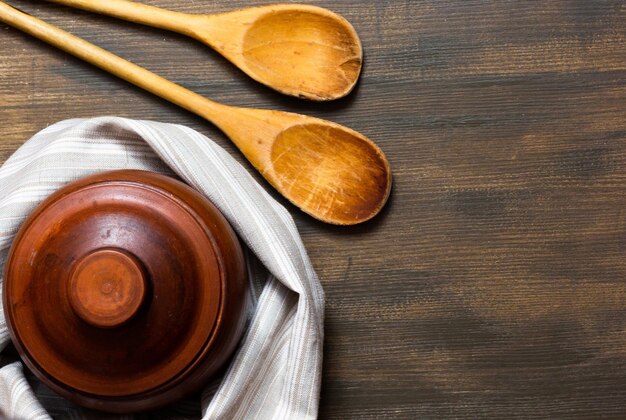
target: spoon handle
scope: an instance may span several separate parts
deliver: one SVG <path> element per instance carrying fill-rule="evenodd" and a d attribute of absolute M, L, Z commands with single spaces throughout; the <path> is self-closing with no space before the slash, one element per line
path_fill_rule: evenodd
<path fill-rule="evenodd" d="M 115 55 L 80 38 L 14 8 L 5 3 L 0 1 L 0 21 L 16 28 L 98 67 L 112 74 L 175 104 L 212 121 L 211 117 L 228 107 L 205 98 L 141 67 Z"/>
<path fill-rule="evenodd" d="M 110 16 L 145 25 L 155 27 L 180 33 L 187 35 L 193 35 L 190 30 L 193 25 L 189 24 L 195 16 L 183 13 L 171 11 L 160 8 L 126 0 L 46 0 L 49 2 L 60 4 L 75 8 Z"/>

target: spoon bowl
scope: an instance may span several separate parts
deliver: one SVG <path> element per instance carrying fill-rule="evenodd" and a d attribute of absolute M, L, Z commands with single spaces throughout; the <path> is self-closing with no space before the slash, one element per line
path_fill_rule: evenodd
<path fill-rule="evenodd" d="M 242 42 L 241 54 L 243 58 L 242 69 L 254 79 L 268 86 L 274 86 L 283 93 L 294 96 L 316 100 L 329 100 L 343 97 L 353 89 L 360 75 L 362 59 L 361 45 L 358 36 L 350 24 L 342 18 L 322 8 L 297 6 L 285 8 L 277 11 L 268 7 L 266 13 L 258 17 L 246 32 Z"/>
<path fill-rule="evenodd" d="M 233 141 L 246 157 L 271 185 L 291 202 L 308 214 L 324 222 L 340 225 L 351 225 L 365 222 L 378 214 L 386 202 L 390 193 L 392 182 L 391 170 L 388 161 L 380 148 L 368 138 L 357 132 L 339 124 L 318 118 L 283 111 L 228 107 L 230 112 L 217 112 L 206 106 L 197 113 L 212 121 Z"/>
<path fill-rule="evenodd" d="M 303 211 L 316 217 L 320 220 L 337 224 L 352 224 L 366 221 L 378 213 L 388 197 L 391 185 L 389 164 L 380 150 L 373 143 L 363 136 L 344 127 L 313 122 L 288 127 L 276 137 L 271 150 L 271 162 L 277 178 L 277 187 L 291 202 L 296 202 Z"/>
<path fill-rule="evenodd" d="M 281 4 L 249 8 L 221 14 L 194 15 L 170 11 L 126 0 L 47 0 L 52 2 L 74 7 L 176 32 L 193 37 L 217 51 L 255 80 L 284 94 L 316 101 L 334 100 L 347 95 L 354 87 L 359 77 L 362 64 L 362 46 L 356 31 L 348 21 L 335 13 L 321 7 L 296 4 Z"/>

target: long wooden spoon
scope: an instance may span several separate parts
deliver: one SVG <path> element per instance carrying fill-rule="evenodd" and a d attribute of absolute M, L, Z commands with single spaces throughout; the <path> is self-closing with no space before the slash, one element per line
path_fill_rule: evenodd
<path fill-rule="evenodd" d="M 336 99 L 347 95 L 354 87 L 361 71 L 362 49 L 357 33 L 348 21 L 336 14 L 320 7 L 294 4 L 263 6 L 215 15 L 195 15 L 176 12 L 125 0 L 47 0 L 54 2 L 143 24 L 177 32 L 195 38 L 216 50 L 254 79 L 285 94 L 319 101 Z"/>
<path fill-rule="evenodd" d="M 294 113 L 227 106 L 207 99 L 73 35 L 0 2 L 0 21 L 17 28 L 205 118 L 220 128 L 237 146 L 262 175 L 282 194 L 294 204 L 313 217 L 329 223 L 343 225 L 355 224 L 368 220 L 379 212 L 387 200 L 391 186 L 391 171 L 386 157 L 374 143 L 359 133 L 335 123 Z"/>

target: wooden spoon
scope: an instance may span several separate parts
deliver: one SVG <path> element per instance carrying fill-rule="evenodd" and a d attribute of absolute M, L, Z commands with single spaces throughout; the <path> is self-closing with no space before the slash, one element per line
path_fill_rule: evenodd
<path fill-rule="evenodd" d="M 219 127 L 237 146 L 264 177 L 282 194 L 294 204 L 310 215 L 325 222 L 342 225 L 356 224 L 370 219 L 379 212 L 387 200 L 391 186 L 391 171 L 387 160 L 382 151 L 371 141 L 359 133 L 335 123 L 307 116 L 279 111 L 232 107 L 209 100 L 65 31 L 19 11 L 0 1 L 0 21 L 15 27 L 94 65 L 203 117 Z"/>
<path fill-rule="evenodd" d="M 361 71 L 362 55 L 361 43 L 356 32 L 349 22 L 340 16 L 323 8 L 299 4 L 262 6 L 216 15 L 194 15 L 175 12 L 125 0 L 47 0 L 54 2 L 143 24 L 177 32 L 197 39 L 220 53 L 255 80 L 285 94 L 320 101 L 337 99 L 346 95 L 353 89 Z"/>

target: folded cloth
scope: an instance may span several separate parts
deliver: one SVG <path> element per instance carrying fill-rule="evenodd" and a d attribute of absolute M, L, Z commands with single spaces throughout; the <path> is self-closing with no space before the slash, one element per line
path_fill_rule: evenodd
<path fill-rule="evenodd" d="M 174 174 L 204 194 L 220 209 L 248 248 L 252 288 L 256 298 L 248 329 L 230 365 L 220 382 L 207 388 L 199 402 L 203 419 L 303 419 L 317 417 L 322 363 L 324 301 L 323 292 L 294 223 L 287 211 L 263 190 L 243 167 L 225 151 L 203 135 L 185 126 L 112 117 L 75 119 L 59 122 L 39 132 L 15 152 L 0 169 L 0 269 L 4 266 L 12 240 L 24 220 L 37 204 L 66 183 L 97 172 L 116 169 L 142 169 L 170 175 Z M 0 369 L 0 413 L 11 419 L 49 419 L 50 415 L 36 397 L 24 376 L 20 362 L 15 362 Z M 0 313 L 0 350 L 4 349 L 10 340 L 4 316 Z M 67 415 L 76 418 L 87 412 L 78 410 Z"/>

